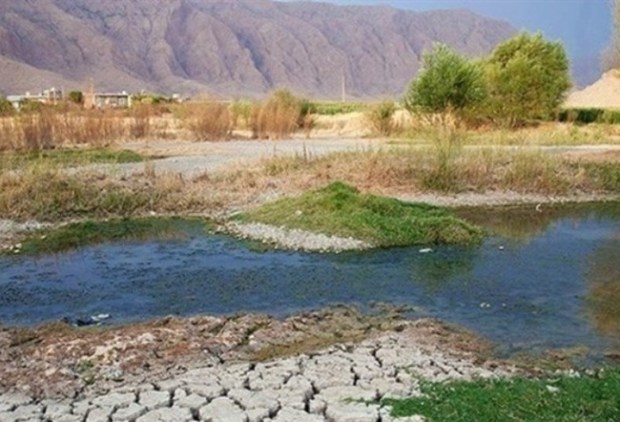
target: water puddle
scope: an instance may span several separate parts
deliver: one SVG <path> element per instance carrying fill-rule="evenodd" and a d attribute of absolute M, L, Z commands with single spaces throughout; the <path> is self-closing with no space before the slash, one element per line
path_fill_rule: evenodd
<path fill-rule="evenodd" d="M 363 309 L 377 302 L 412 306 L 411 316 L 433 316 L 474 330 L 494 341 L 509 352 L 585 346 L 595 353 L 620 348 L 620 204 L 537 210 L 533 207 L 512 209 L 463 211 L 464 215 L 482 222 L 495 233 L 480 248 L 440 247 L 429 253 L 420 253 L 420 247 L 327 255 L 273 251 L 261 252 L 229 237 L 204 233 L 201 224 L 188 225 L 184 239 L 98 245 L 59 255 L 39 257 L 0 257 L 0 322 L 11 325 L 28 325 L 69 317 L 110 314 L 114 322 L 134 321 L 167 315 L 224 314 L 239 312 L 263 312 L 279 316 L 338 303 L 355 304 Z"/>

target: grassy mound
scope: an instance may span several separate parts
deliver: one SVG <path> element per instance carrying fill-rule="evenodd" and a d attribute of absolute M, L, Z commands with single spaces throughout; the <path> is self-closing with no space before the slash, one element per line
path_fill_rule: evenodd
<path fill-rule="evenodd" d="M 392 416 L 401 417 L 421 415 L 432 421 L 559 421 L 613 421 L 620 420 L 620 401 L 618 394 L 620 390 L 620 370 L 611 370 L 603 373 L 598 377 L 585 377 L 573 378 L 567 377 L 545 380 L 532 380 L 524 379 L 506 380 L 428 384 L 421 386 L 425 396 L 402 400 L 384 400 L 382 404 L 392 406 Z"/>
<path fill-rule="evenodd" d="M 378 247 L 438 244 L 468 244 L 480 241 L 482 237 L 481 230 L 455 217 L 445 209 L 422 204 L 412 204 L 378 196 L 361 194 L 354 188 L 339 182 L 336 182 L 324 188 L 306 193 L 299 197 L 283 199 L 263 206 L 240 216 L 241 220 L 294 228 L 344 237 L 351 237 L 368 242 Z"/>
<path fill-rule="evenodd" d="M 141 240 L 181 236 L 185 232 L 184 228 L 190 222 L 175 218 L 138 218 L 136 219 L 117 219 L 105 221 L 86 221 L 69 224 L 58 229 L 44 230 L 33 234 L 24 240 L 16 252 L 22 255 L 35 255 L 61 252 L 93 244 L 126 240 Z M 15 253 L 13 249 L 10 253 Z"/>

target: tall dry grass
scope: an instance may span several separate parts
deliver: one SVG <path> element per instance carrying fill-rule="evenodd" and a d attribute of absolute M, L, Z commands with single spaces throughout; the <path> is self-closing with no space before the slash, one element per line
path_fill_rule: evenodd
<path fill-rule="evenodd" d="M 141 215 L 154 211 L 161 213 L 176 213 L 199 212 L 211 207 L 214 202 L 214 198 L 203 194 L 198 188 L 199 184 L 185 180 L 177 174 L 156 174 L 146 163 L 144 172 L 125 179 L 94 172 L 70 174 L 61 166 L 42 161 L 38 161 L 17 171 L 0 173 L 0 217 L 21 220 L 34 218 L 40 221 L 54 221 L 80 217 L 105 217 L 118 216 L 123 217 Z"/>
<path fill-rule="evenodd" d="M 233 127 L 232 114 L 229 108 L 226 104 L 213 102 L 205 102 L 201 103 L 188 104 L 184 106 L 181 114 L 185 127 L 192 135 L 195 140 L 202 141 L 212 141 L 225 140 L 229 138 Z"/>
<path fill-rule="evenodd" d="M 393 101 L 387 100 L 380 103 L 373 105 L 370 109 L 365 112 L 365 118 L 373 134 L 381 136 L 389 136 L 395 131 L 396 125 L 394 120 L 394 116 L 397 110 L 396 104 Z"/>
<path fill-rule="evenodd" d="M 94 110 L 89 111 L 81 110 L 60 110 L 49 108 L 42 108 L 39 112 L 22 113 L 9 117 L 0 118 L 0 151 L 37 151 L 71 145 L 82 145 L 86 144 L 98 147 L 105 146 L 124 137 L 126 133 L 124 118 L 117 113 Z"/>
<path fill-rule="evenodd" d="M 450 178 L 444 177 L 443 182 L 450 180 L 450 185 L 429 182 L 430 175 L 437 171 L 436 152 L 432 146 L 427 147 L 393 148 L 385 150 L 339 153 L 318 157 L 277 157 L 265 161 L 259 170 L 238 172 L 237 177 L 248 179 L 259 185 L 264 180 L 283 187 L 292 192 L 318 187 L 334 181 L 342 181 L 366 190 L 393 195 L 407 195 L 426 192 L 450 193 L 511 191 L 524 194 L 563 195 L 576 195 L 584 192 L 620 194 L 620 168 L 618 164 L 588 162 L 550 154 L 540 150 L 513 150 L 502 148 L 463 149 L 451 164 Z"/>
<path fill-rule="evenodd" d="M 274 92 L 268 100 L 263 104 L 254 104 L 251 114 L 251 126 L 254 138 L 267 139 L 282 139 L 288 137 L 302 125 L 305 117 L 302 113 L 302 101 L 286 90 L 279 90 Z"/>

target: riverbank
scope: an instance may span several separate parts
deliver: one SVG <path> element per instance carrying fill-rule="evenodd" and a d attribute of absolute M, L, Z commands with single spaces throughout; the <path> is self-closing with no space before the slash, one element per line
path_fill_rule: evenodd
<path fill-rule="evenodd" d="M 0 415 L 7 420 L 16 415 L 43 416 L 56 420 L 77 420 L 86 416 L 117 420 L 134 420 L 141 416 L 171 420 L 190 420 L 193 414 L 204 418 L 218 414 L 238 415 L 238 420 L 262 420 L 267 417 L 280 421 L 307 420 L 311 421 L 348 420 L 354 415 L 362 420 L 377 421 L 382 411 L 379 404 L 367 405 L 359 401 L 377 401 L 383 398 L 403 398 L 418 394 L 421 380 L 435 381 L 512 376 L 522 372 L 509 363 L 489 358 L 490 344 L 472 334 L 455 329 L 433 320 L 408 321 L 399 317 L 397 310 L 366 317 L 351 308 L 335 308 L 322 311 L 304 313 L 280 321 L 264 315 L 243 315 L 228 317 L 169 318 L 126 326 L 75 329 L 63 324 L 53 324 L 33 329 L 3 328 L 0 332 Z"/>

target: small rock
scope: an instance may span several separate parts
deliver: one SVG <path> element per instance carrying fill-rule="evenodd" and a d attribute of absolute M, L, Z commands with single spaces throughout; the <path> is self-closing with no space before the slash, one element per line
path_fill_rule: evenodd
<path fill-rule="evenodd" d="M 560 389 L 557 387 L 549 385 L 546 386 L 547 391 L 553 394 L 556 394 L 560 392 Z"/>

